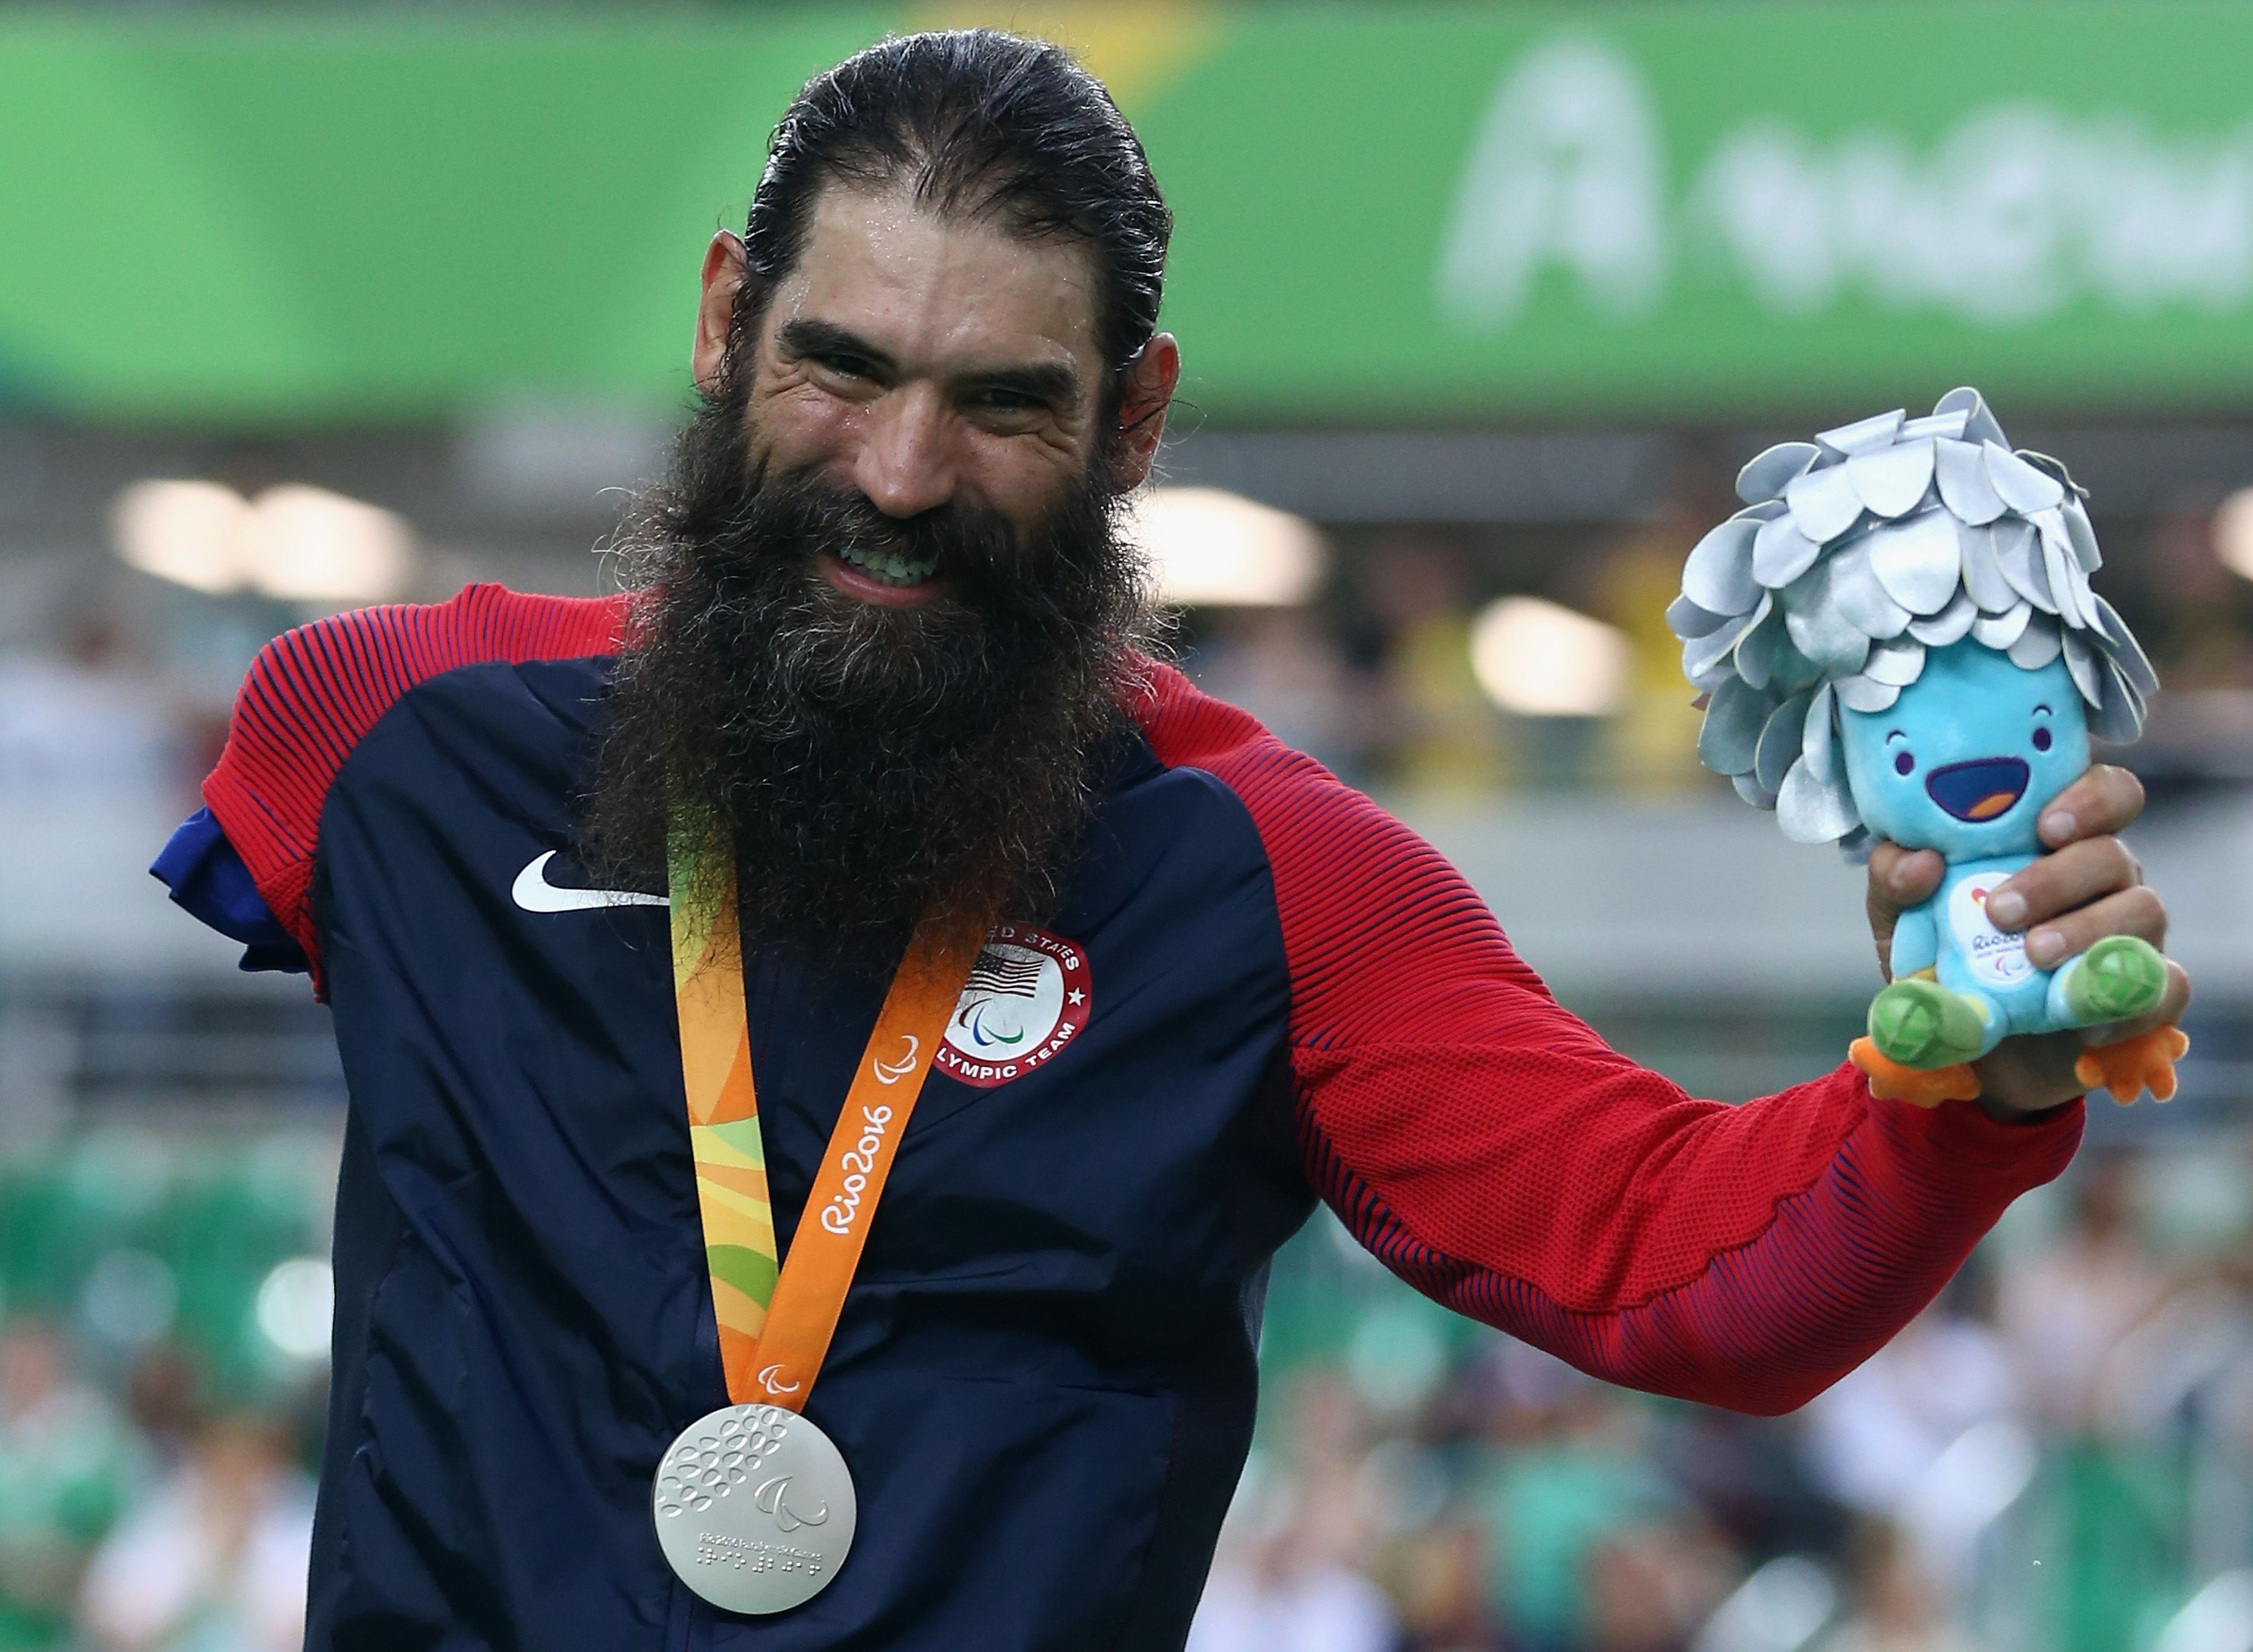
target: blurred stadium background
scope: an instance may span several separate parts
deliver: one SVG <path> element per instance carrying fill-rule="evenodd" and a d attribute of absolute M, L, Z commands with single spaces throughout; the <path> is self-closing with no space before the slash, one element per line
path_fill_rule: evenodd
<path fill-rule="evenodd" d="M 1945 1299 L 1866 1369 L 1796 1418 L 1754 1421 L 1617 1393 L 1423 1303 L 1319 1218 L 1275 1265 L 1261 1435 L 1195 1638 L 1196 1652 L 2250 1652 L 2253 1621 L 2253 6 L 2154 0 L 1266 6 L 1115 2 L 1077 7 L 126 5 L 0 10 L 0 1648 L 260 1649 L 296 1645 L 330 1294 L 324 1253 L 343 1097 L 325 1018 L 297 979 L 248 975 L 143 874 L 216 751 L 239 673 L 268 636 L 336 607 L 449 595 L 468 579 L 589 594 L 619 492 L 648 477 L 682 408 L 697 258 L 714 227 L 739 223 L 769 123 L 802 78 L 890 28 L 1008 22 L 1076 45 L 1137 122 L 1181 220 L 1166 314 L 1188 361 L 1161 490 L 1143 508 L 1196 675 L 1398 809 L 1457 860 L 1569 1005 L 1699 1094 L 1741 1099 L 1837 1061 L 1875 981 L 1852 869 L 1792 845 L 1694 766 L 1695 717 L 1659 610 L 1740 463 L 1768 442 L 1977 382 L 2020 443 L 2062 456 L 2092 491 L 2111 596 L 2151 644 L 2168 687 L 2131 763 L 2154 795 L 2135 839 L 2201 988 L 2178 1101 L 2096 1111 L 2068 1181 L 2020 1204 Z"/>

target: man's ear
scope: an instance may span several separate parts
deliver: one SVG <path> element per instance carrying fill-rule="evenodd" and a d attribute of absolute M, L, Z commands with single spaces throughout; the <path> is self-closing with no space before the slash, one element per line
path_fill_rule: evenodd
<path fill-rule="evenodd" d="M 1169 332 L 1155 333 L 1127 364 L 1124 371 L 1117 430 L 1104 434 L 1115 443 L 1113 470 L 1116 484 L 1122 491 L 1139 486 L 1150 474 L 1163 432 L 1165 415 L 1180 380 L 1180 354 L 1177 341 Z"/>
<path fill-rule="evenodd" d="M 738 296 L 746 277 L 745 247 L 738 236 L 724 229 L 715 235 L 708 245 L 702 264 L 701 289 L 692 353 L 692 367 L 696 384 L 707 395 L 715 394 L 721 386 Z"/>

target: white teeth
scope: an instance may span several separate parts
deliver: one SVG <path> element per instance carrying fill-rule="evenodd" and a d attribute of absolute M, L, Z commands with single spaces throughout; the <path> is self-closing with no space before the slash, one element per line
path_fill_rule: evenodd
<path fill-rule="evenodd" d="M 840 558 L 861 572 L 884 583 L 905 586 L 917 584 L 931 577 L 936 568 L 936 560 L 913 561 L 891 554 L 870 551 L 855 544 L 847 543 L 838 549 Z"/>

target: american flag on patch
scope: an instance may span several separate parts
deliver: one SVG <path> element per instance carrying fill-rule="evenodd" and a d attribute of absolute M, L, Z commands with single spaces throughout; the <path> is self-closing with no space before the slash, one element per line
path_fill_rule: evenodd
<path fill-rule="evenodd" d="M 1042 974 L 1040 959 L 1018 958 L 991 949 L 981 952 L 968 978 L 965 990 L 981 990 L 1001 994 L 1029 998 L 1035 997 Z"/>

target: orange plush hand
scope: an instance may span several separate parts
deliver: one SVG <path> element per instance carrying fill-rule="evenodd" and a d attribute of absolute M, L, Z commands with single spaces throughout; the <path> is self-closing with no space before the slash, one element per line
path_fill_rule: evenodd
<path fill-rule="evenodd" d="M 2166 1102 L 2175 1094 L 2177 1086 L 2173 1063 L 2188 1049 L 2189 1039 L 2170 1022 L 2114 1044 L 2085 1047 L 2076 1060 L 2075 1072 L 2081 1082 L 2093 1090 L 2102 1087 L 2120 1105 L 2131 1105 L 2147 1088 L 2157 1102 Z"/>
<path fill-rule="evenodd" d="M 1959 1063 L 1930 1070 L 1910 1068 L 1894 1062 L 1880 1053 L 1869 1037 L 1854 1039 L 1849 1049 L 1849 1061 L 1866 1076 L 1873 1096 L 1929 1108 L 1950 1099 L 1973 1100 L 1980 1095 L 1980 1084 L 1970 1063 Z"/>

